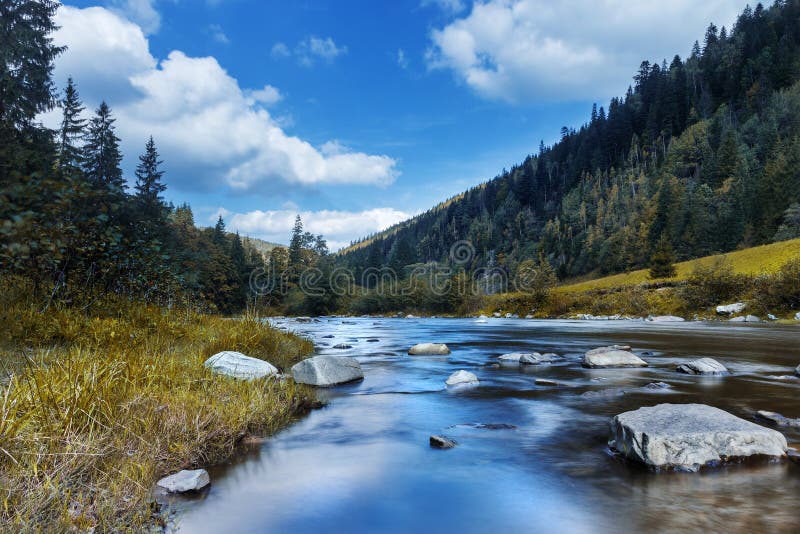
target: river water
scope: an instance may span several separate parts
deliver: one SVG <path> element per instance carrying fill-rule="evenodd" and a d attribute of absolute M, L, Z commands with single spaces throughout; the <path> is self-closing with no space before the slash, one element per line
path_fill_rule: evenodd
<path fill-rule="evenodd" d="M 728 466 L 699 473 L 653 473 L 614 457 L 607 448 L 609 418 L 618 413 L 660 403 L 707 403 L 752 421 L 756 410 L 765 409 L 800 418 L 800 381 L 791 375 L 800 361 L 800 326 L 568 321 L 441 319 L 322 319 L 317 324 L 278 320 L 278 325 L 314 339 L 318 353 L 354 356 L 362 363 L 364 381 L 318 392 L 329 403 L 262 444 L 251 447 L 232 463 L 210 470 L 213 485 L 202 496 L 174 502 L 174 529 L 183 532 L 428 532 L 604 532 L 645 529 L 655 531 L 797 532 L 800 527 L 800 466 L 791 462 Z M 583 351 L 608 344 L 628 344 L 651 365 L 647 368 L 591 370 L 579 366 Z M 495 369 L 489 365 L 498 355 L 516 351 L 554 352 L 566 357 L 562 364 Z M 717 358 L 732 374 L 715 379 L 675 373 L 676 363 L 704 356 Z M 448 356 L 407 356 L 407 349 L 417 342 L 446 342 L 453 352 Z M 443 381 L 458 368 L 476 373 L 480 386 L 448 391 Z M 459 442 L 455 449 L 438 450 L 428 447 L 431 434 L 443 434 Z M 782 429 L 791 446 L 800 446 L 800 431 Z M 650 382 L 667 382 L 670 390 L 641 389 Z M 536 378 L 554 380 L 559 386 L 536 385 Z M 332 349 L 338 343 L 351 344 L 353 349 Z M 510 425 L 503 428 L 484 428 L 484 424 Z"/>

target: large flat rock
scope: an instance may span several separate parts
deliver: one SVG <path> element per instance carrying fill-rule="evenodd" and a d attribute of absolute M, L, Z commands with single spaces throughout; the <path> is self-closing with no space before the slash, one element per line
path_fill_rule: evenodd
<path fill-rule="evenodd" d="M 583 367 L 594 368 L 615 368 L 638 367 L 647 367 L 647 363 L 628 350 L 624 350 L 618 346 L 610 346 L 593 349 L 585 353 L 582 363 Z"/>
<path fill-rule="evenodd" d="M 409 355 L 446 355 L 450 354 L 450 350 L 445 343 L 420 343 L 411 347 L 408 352 Z"/>
<path fill-rule="evenodd" d="M 212 372 L 240 379 L 250 380 L 272 375 L 277 373 L 279 369 L 267 362 L 256 358 L 250 357 L 238 352 L 230 351 L 223 351 L 208 358 L 204 363 L 205 367 L 209 368 Z"/>
<path fill-rule="evenodd" d="M 195 470 L 182 470 L 179 472 L 161 479 L 157 482 L 157 486 L 161 487 L 171 493 L 182 493 L 192 491 L 198 491 L 206 486 L 210 483 L 210 478 L 208 472 L 202 468 Z"/>
<path fill-rule="evenodd" d="M 364 375 L 359 362 L 353 358 L 337 356 L 316 356 L 302 361 L 296 364 L 291 368 L 292 376 L 296 382 L 320 387 L 327 387 L 363 379 Z"/>
<path fill-rule="evenodd" d="M 703 466 L 712 465 L 729 460 L 758 456 L 781 457 L 786 455 L 787 445 L 785 437 L 779 432 L 761 426 L 714 407 L 700 404 L 661 404 L 651 407 L 645 407 L 617 415 L 610 421 L 611 446 L 629 459 L 640 462 L 655 468 L 673 468 L 697 472 Z"/>

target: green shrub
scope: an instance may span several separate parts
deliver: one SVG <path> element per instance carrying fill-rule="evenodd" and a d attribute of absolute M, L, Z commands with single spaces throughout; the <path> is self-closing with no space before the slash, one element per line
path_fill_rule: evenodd
<path fill-rule="evenodd" d="M 688 278 L 686 283 L 679 291 L 679 296 L 690 310 L 694 310 L 711 307 L 743 296 L 752 280 L 751 277 L 735 273 L 732 264 L 722 256 L 710 264 L 698 264 Z"/>

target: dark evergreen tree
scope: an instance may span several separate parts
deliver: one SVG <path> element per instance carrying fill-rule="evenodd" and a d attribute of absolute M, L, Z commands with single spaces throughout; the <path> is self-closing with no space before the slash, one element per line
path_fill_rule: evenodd
<path fill-rule="evenodd" d="M 125 185 L 120 165 L 122 157 L 119 147 L 120 140 L 115 133 L 114 120 L 107 104 L 104 101 L 96 111 L 96 115 L 90 121 L 85 149 L 84 171 L 90 182 L 97 186 L 102 186 L 114 193 L 119 194 L 123 193 Z"/>
<path fill-rule="evenodd" d="M 135 172 L 136 178 L 135 189 L 137 197 L 146 203 L 151 206 L 157 206 L 162 204 L 163 200 L 161 194 L 166 190 L 166 186 L 162 182 L 162 178 L 165 173 L 159 169 L 163 162 L 160 160 L 152 135 L 145 146 L 145 153 L 139 156 L 140 161 Z"/>
<path fill-rule="evenodd" d="M 676 276 L 676 268 L 674 264 L 675 259 L 673 251 L 669 241 L 666 236 L 662 236 L 658 243 L 654 252 L 650 259 L 649 272 L 650 278 L 654 279 L 671 278 Z"/>
<path fill-rule="evenodd" d="M 60 103 L 62 110 L 62 122 L 58 133 L 57 158 L 57 164 L 62 174 L 68 174 L 73 175 L 82 168 L 84 162 L 83 141 L 86 131 L 86 120 L 80 116 L 84 110 L 80 100 L 78 92 L 71 77 L 69 77 L 64 93 L 64 97 Z"/>

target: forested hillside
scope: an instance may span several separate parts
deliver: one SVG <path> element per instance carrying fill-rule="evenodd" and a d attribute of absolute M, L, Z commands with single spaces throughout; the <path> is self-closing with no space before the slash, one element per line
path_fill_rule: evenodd
<path fill-rule="evenodd" d="M 511 273 L 525 260 L 544 255 L 562 278 L 591 273 L 610 273 L 645 267 L 660 241 L 670 243 L 679 260 L 800 236 L 800 45 L 800 0 L 778 0 L 770 7 L 745 8 L 732 29 L 710 25 L 701 42 L 695 42 L 690 56 L 685 60 L 676 55 L 670 62 L 643 61 L 624 97 L 613 98 L 607 108 L 594 106 L 590 120 L 578 129 L 562 128 L 560 141 L 549 147 L 543 145 L 518 166 L 415 218 L 351 246 L 340 254 L 338 261 L 358 271 L 368 267 L 400 266 L 429 261 L 447 262 L 450 248 L 458 240 L 469 240 L 477 250 L 474 260 L 465 268 L 498 267 Z"/>
<path fill-rule="evenodd" d="M 52 19 L 59 3 L 50 1 L 0 2 L 3 25 L 0 29 L 0 223 L 0 276 L 31 284 L 32 294 L 46 306 L 57 300 L 89 307 L 95 297 L 113 294 L 157 304 L 185 304 L 199 309 L 229 313 L 241 310 L 247 305 L 250 272 L 265 265 L 264 255 L 271 244 L 240 239 L 238 235 L 227 233 L 221 217 L 214 228 L 198 229 L 189 205 L 175 206 L 164 202 L 165 174 L 154 139 L 141 139 L 143 150 L 134 176 L 126 180 L 121 167 L 122 156 L 112 109 L 104 101 L 88 121 L 76 85 L 71 79 L 62 92 L 52 85 L 53 60 L 64 50 L 53 45 L 51 35 L 55 28 Z M 61 112 L 61 127 L 55 132 L 38 123 L 39 114 L 57 107 Z"/>

